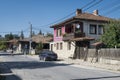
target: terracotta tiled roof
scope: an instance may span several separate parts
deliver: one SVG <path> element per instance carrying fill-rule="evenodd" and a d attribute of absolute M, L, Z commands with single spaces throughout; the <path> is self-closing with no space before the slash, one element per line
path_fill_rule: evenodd
<path fill-rule="evenodd" d="M 48 37 L 41 35 L 36 35 L 32 37 L 32 40 L 36 42 L 37 43 L 41 43 L 39 42 L 46 43 L 47 43 L 51 41 L 52 39 L 52 37 Z"/>
<path fill-rule="evenodd" d="M 6 42 L 15 43 L 19 40 L 15 39 L 13 39 Z"/>
<path fill-rule="evenodd" d="M 90 37 L 82 37 L 78 38 L 74 38 L 69 41 L 85 41 L 86 40 L 87 41 L 94 40 L 94 38 Z"/>
<path fill-rule="evenodd" d="M 65 23 L 70 22 L 74 20 L 82 20 L 93 21 L 106 22 L 110 21 L 112 19 L 110 18 L 98 15 L 96 15 L 89 13 L 80 13 L 80 14 L 73 17 L 65 20 L 57 24 L 51 26 L 51 28 L 62 25 L 67 24 Z"/>
<path fill-rule="evenodd" d="M 47 43 L 51 41 L 52 41 L 53 38 L 52 37 L 48 37 L 41 35 L 36 35 L 32 37 L 32 41 L 38 43 L 42 42 L 43 43 Z M 18 41 L 20 41 L 29 42 L 30 40 L 30 38 L 27 38 L 23 39 Z"/>
<path fill-rule="evenodd" d="M 110 19 L 111 18 L 100 16 L 101 15 L 96 15 L 88 13 L 82 13 L 77 16 L 74 17 L 76 18 L 85 20 L 89 20 L 102 21 L 109 21 Z"/>

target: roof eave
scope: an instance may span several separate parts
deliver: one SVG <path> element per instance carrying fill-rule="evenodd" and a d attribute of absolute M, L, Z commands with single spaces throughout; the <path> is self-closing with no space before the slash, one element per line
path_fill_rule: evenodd
<path fill-rule="evenodd" d="M 63 25 L 67 22 L 71 21 L 72 20 L 76 18 L 74 17 L 67 19 L 57 24 L 50 26 L 50 28 L 55 28 Z"/>

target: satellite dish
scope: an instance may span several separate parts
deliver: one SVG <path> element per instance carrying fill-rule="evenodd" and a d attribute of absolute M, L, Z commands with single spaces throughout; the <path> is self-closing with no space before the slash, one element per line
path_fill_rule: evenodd
<path fill-rule="evenodd" d="M 77 23 L 76 28 L 78 28 L 79 30 L 80 27 L 79 23 L 78 25 Z"/>

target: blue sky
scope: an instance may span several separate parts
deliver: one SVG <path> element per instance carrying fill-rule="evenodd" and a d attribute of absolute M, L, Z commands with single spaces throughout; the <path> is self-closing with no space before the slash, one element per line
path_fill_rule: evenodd
<path fill-rule="evenodd" d="M 3 35 L 12 32 L 13 34 L 17 34 L 19 35 L 18 31 L 24 30 L 25 31 L 24 33 L 27 37 L 29 33 L 29 29 L 28 29 L 30 25 L 29 23 L 31 23 L 35 29 L 34 31 L 37 33 L 39 30 L 40 29 L 44 32 L 52 32 L 52 29 L 49 28 L 49 26 L 42 26 L 53 22 L 54 22 L 68 15 L 73 12 L 78 8 L 80 8 L 87 4 L 89 2 L 94 0 L 92 0 L 0 0 L 0 34 Z M 98 9 L 100 13 L 98 14 L 105 16 L 119 19 L 120 17 L 120 0 L 104 0 L 100 3 L 91 8 L 85 11 L 92 13 L 93 10 Z M 93 4 L 98 1 L 100 0 L 95 0 L 94 1 Z M 70 18 L 72 16 L 71 14 Z M 90 6 L 89 4 L 88 7 Z M 84 7 L 83 9 L 85 9 Z"/>

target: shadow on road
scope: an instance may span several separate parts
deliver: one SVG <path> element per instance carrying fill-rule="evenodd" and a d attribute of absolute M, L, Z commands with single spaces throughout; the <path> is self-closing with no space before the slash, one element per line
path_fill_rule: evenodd
<path fill-rule="evenodd" d="M 22 80 L 19 76 L 12 74 L 12 72 L 10 68 L 5 65 L 1 64 L 0 65 L 0 80 Z"/>
<path fill-rule="evenodd" d="M 1 56 L 11 56 L 12 54 L 12 53 L 5 52 L 1 52 L 0 55 Z M 23 55 L 23 53 L 14 54 L 14 52 L 13 55 Z"/>
<path fill-rule="evenodd" d="M 5 80 L 22 80 L 19 76 L 15 75 L 5 75 Z"/>
<path fill-rule="evenodd" d="M 40 69 L 52 67 L 63 66 L 67 66 L 71 64 L 69 64 L 57 63 L 53 61 L 52 62 L 50 61 L 44 61 L 46 62 L 42 61 L 44 62 L 40 61 L 37 61 L 29 59 L 27 59 L 29 60 L 25 59 L 25 56 L 24 58 L 20 58 L 22 59 L 17 61 L 16 60 L 12 61 L 8 61 L 10 60 L 4 62 L 0 62 L 0 72 L 1 70 L 0 74 L 4 74 L 4 75 L 6 78 L 6 80 L 22 80 L 19 76 L 15 75 L 12 73 L 12 69 L 38 69 L 36 68 Z M 4 54 L 6 53 L 1 53 L 0 55 L 5 56 L 10 56 L 11 54 L 10 53 Z M 16 59 L 19 57 L 14 57 L 12 58 Z M 18 55 L 23 55 L 21 54 L 15 54 Z M 28 61 L 21 60 L 24 59 Z"/>
<path fill-rule="evenodd" d="M 72 65 L 70 64 L 57 63 L 53 61 L 44 61 L 46 62 L 42 61 L 44 62 L 38 61 L 36 61 L 29 58 L 28 60 L 26 59 L 28 61 L 21 60 L 17 61 L 13 60 L 15 61 L 10 61 L 0 62 L 1 64 L 0 65 L 5 65 L 9 67 L 11 69 L 30 69 L 43 68 L 54 67 L 59 66 L 63 66 Z M 11 54 L 9 53 L 0 53 L 1 56 L 11 56 Z M 24 54 L 14 54 L 14 56 L 22 55 Z M 17 58 L 16 56 L 15 59 Z M 13 56 L 13 58 L 14 58 L 14 57 Z M 25 58 L 25 57 L 24 56 L 24 58 Z M 27 58 L 27 57 L 26 56 L 26 58 Z M 29 62 L 29 60 L 30 60 L 30 61 Z"/>
<path fill-rule="evenodd" d="M 92 78 L 88 78 L 76 79 L 71 79 L 74 80 L 93 80 L 96 79 L 94 80 L 99 79 L 105 79 L 112 78 L 112 80 L 114 80 L 116 78 L 120 78 L 120 76 L 108 76 L 104 77 L 98 77 Z"/>
<path fill-rule="evenodd" d="M 20 62 L 2 62 L 0 63 L 8 66 L 9 66 L 10 69 L 30 69 L 43 68 L 53 67 L 60 66 L 67 66 L 71 64 L 65 64 L 52 62 L 44 62 L 30 61 L 22 61 Z"/>

